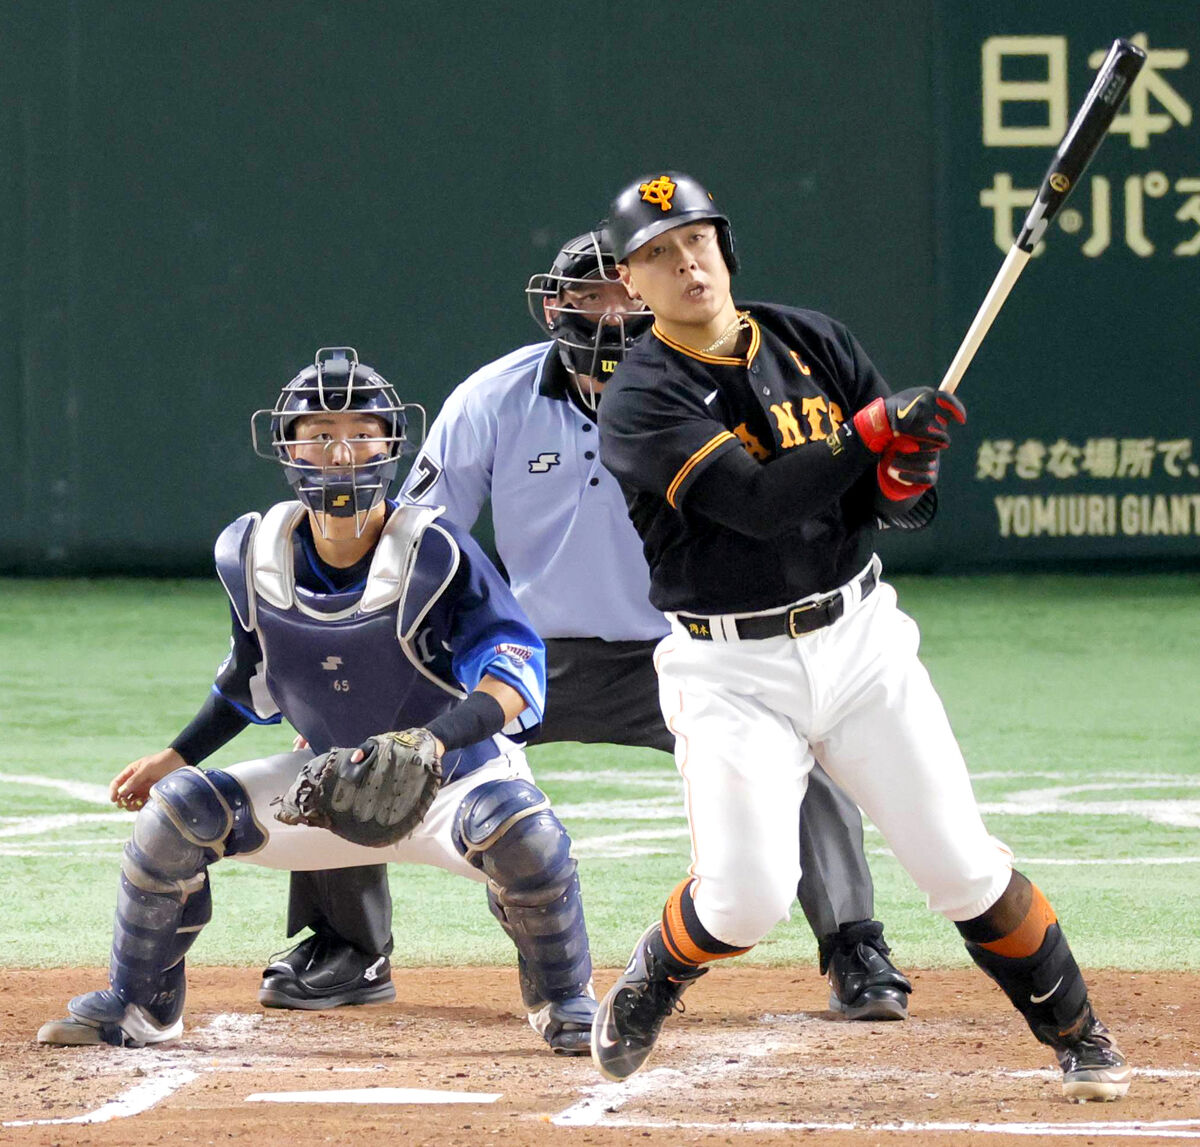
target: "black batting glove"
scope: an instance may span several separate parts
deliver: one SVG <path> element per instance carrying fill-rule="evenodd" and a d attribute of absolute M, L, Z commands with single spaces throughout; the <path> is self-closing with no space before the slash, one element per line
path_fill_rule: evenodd
<path fill-rule="evenodd" d="M 885 398 L 877 398 L 856 413 L 853 418 L 854 425 L 864 443 L 873 453 L 882 454 L 896 437 L 901 435 L 939 447 L 949 446 L 950 440 L 948 427 L 950 420 L 964 425 L 966 421 L 965 408 L 955 395 L 928 387 L 908 388 Z"/>

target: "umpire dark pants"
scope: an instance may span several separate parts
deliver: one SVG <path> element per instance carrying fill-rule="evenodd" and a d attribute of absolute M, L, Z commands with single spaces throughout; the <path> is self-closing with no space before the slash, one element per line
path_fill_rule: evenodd
<path fill-rule="evenodd" d="M 612 642 L 593 638 L 547 639 L 548 687 L 546 713 L 533 743 L 568 741 L 646 747 L 674 753 L 674 737 L 665 726 L 658 701 L 658 686 L 652 658 L 657 641 Z M 797 897 L 814 935 L 819 938 L 836 932 L 841 924 L 874 918 L 873 883 L 864 853 L 862 819 L 857 807 L 818 766 L 811 773 L 799 827 L 802 873 Z M 366 952 L 379 955 L 390 949 L 391 908 L 386 865 L 318 872 L 292 872 L 288 919 L 289 936 L 307 926 L 334 932 Z"/>

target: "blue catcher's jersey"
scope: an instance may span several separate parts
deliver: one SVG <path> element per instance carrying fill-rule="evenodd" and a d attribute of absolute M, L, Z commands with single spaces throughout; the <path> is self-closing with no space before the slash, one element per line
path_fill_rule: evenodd
<path fill-rule="evenodd" d="M 436 521 L 439 510 L 406 505 L 394 507 L 359 580 L 340 588 L 304 539 L 306 512 L 298 502 L 277 504 L 264 515 L 246 514 L 224 530 L 216 545 L 216 568 L 231 601 L 234 619 L 231 655 L 218 671 L 214 689 L 252 721 L 269 724 L 285 717 L 318 753 L 333 747 L 356 745 L 375 733 L 425 725 L 475 688 L 486 673 L 519 691 L 529 707 L 504 732 L 519 737 L 540 722 L 545 701 L 544 647 L 496 570 L 470 537 L 450 524 Z M 465 775 L 503 750 L 491 739 L 447 754 L 442 764 L 446 781 Z"/>

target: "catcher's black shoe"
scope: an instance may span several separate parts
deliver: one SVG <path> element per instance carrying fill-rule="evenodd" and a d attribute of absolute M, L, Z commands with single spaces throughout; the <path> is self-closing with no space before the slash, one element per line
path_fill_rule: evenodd
<path fill-rule="evenodd" d="M 708 971 L 707 967 L 700 967 L 684 976 L 669 974 L 650 949 L 651 939 L 660 933 L 661 924 L 655 923 L 641 937 L 624 972 L 599 1004 L 591 1036 L 591 1054 L 596 1067 L 606 1078 L 616 1081 L 625 1079 L 641 1068 L 651 1053 L 665 1019 L 674 1010 L 684 1010 L 680 997 L 690 983 Z"/>
<path fill-rule="evenodd" d="M 908 1014 L 908 996 L 913 990 L 910 981 L 887 959 L 890 951 L 882 936 L 883 926 L 874 920 L 842 925 L 838 932 L 820 940 L 821 970 L 827 973 L 831 991 L 829 1005 L 831 1010 L 851 1020 L 905 1020 Z"/>
<path fill-rule="evenodd" d="M 541 1035 L 554 1053 L 560 1055 L 585 1055 L 589 1053 L 592 1028 L 597 1008 L 596 1000 L 591 995 L 581 995 L 547 1003 L 536 1011 L 529 1012 L 528 1019 L 531 1027 Z"/>
<path fill-rule="evenodd" d="M 1063 1094 L 1071 1102 L 1112 1101 L 1123 1097 L 1129 1089 L 1132 1071 L 1104 1024 L 1096 1018 L 1089 1003 L 1078 1021 L 1067 1033 L 1056 1033 L 1047 1040 L 1053 1048 L 1063 1072 Z"/>
<path fill-rule="evenodd" d="M 111 988 L 78 995 L 68 1003 L 68 1017 L 43 1024 L 37 1035 L 37 1042 L 61 1046 L 84 1046 L 106 1044 L 122 1047 L 141 1047 L 178 1038 L 183 1032 L 182 999 L 169 1009 L 170 1014 L 157 1017 L 149 1007 L 127 1002 Z"/>
<path fill-rule="evenodd" d="M 258 999 L 264 1007 L 310 1010 L 322 1010 L 348 1005 L 390 1002 L 396 998 L 387 956 L 368 954 L 335 936 L 318 932 L 308 937 L 283 957 L 271 963 L 264 971 Z"/>

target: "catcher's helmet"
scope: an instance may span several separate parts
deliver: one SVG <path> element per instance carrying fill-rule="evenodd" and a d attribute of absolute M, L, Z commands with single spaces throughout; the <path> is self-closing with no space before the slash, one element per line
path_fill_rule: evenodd
<path fill-rule="evenodd" d="M 738 265 L 732 232 L 728 218 L 717 207 L 710 192 L 693 178 L 680 172 L 668 171 L 644 176 L 631 182 L 612 201 L 607 225 L 616 261 L 625 262 L 631 253 L 656 236 L 680 225 L 701 220 L 712 220 L 716 226 L 721 249 L 730 272 L 736 272 Z"/>
<path fill-rule="evenodd" d="M 564 298 L 564 289 L 584 290 L 598 280 L 616 284 L 620 282 L 611 246 L 605 231 L 588 231 L 568 241 L 557 254 L 548 272 L 531 276 L 526 288 L 527 302 L 531 316 L 542 330 L 556 340 L 563 364 L 574 374 L 605 380 L 611 375 L 628 348 L 650 325 L 652 314 L 642 305 L 636 310 L 589 315 L 575 307 Z"/>
<path fill-rule="evenodd" d="M 313 363 L 283 387 L 273 408 L 256 411 L 252 418 L 252 438 L 256 454 L 280 462 L 298 499 L 309 509 L 336 517 L 349 517 L 366 512 L 384 498 L 396 474 L 400 457 L 409 450 L 417 448 L 424 436 L 424 409 L 417 404 L 402 404 L 392 386 L 371 367 L 360 363 L 353 347 L 318 348 Z M 295 425 L 301 417 L 321 413 L 351 413 L 375 416 L 382 424 L 382 434 L 368 440 L 378 451 L 362 462 L 318 464 L 295 457 L 294 448 L 301 444 L 320 445 L 327 454 L 337 441 L 296 438 Z M 413 444 L 408 437 L 408 410 L 421 412 L 421 435 Z M 264 419 L 269 419 L 269 441 L 264 441 L 258 430 Z"/>

